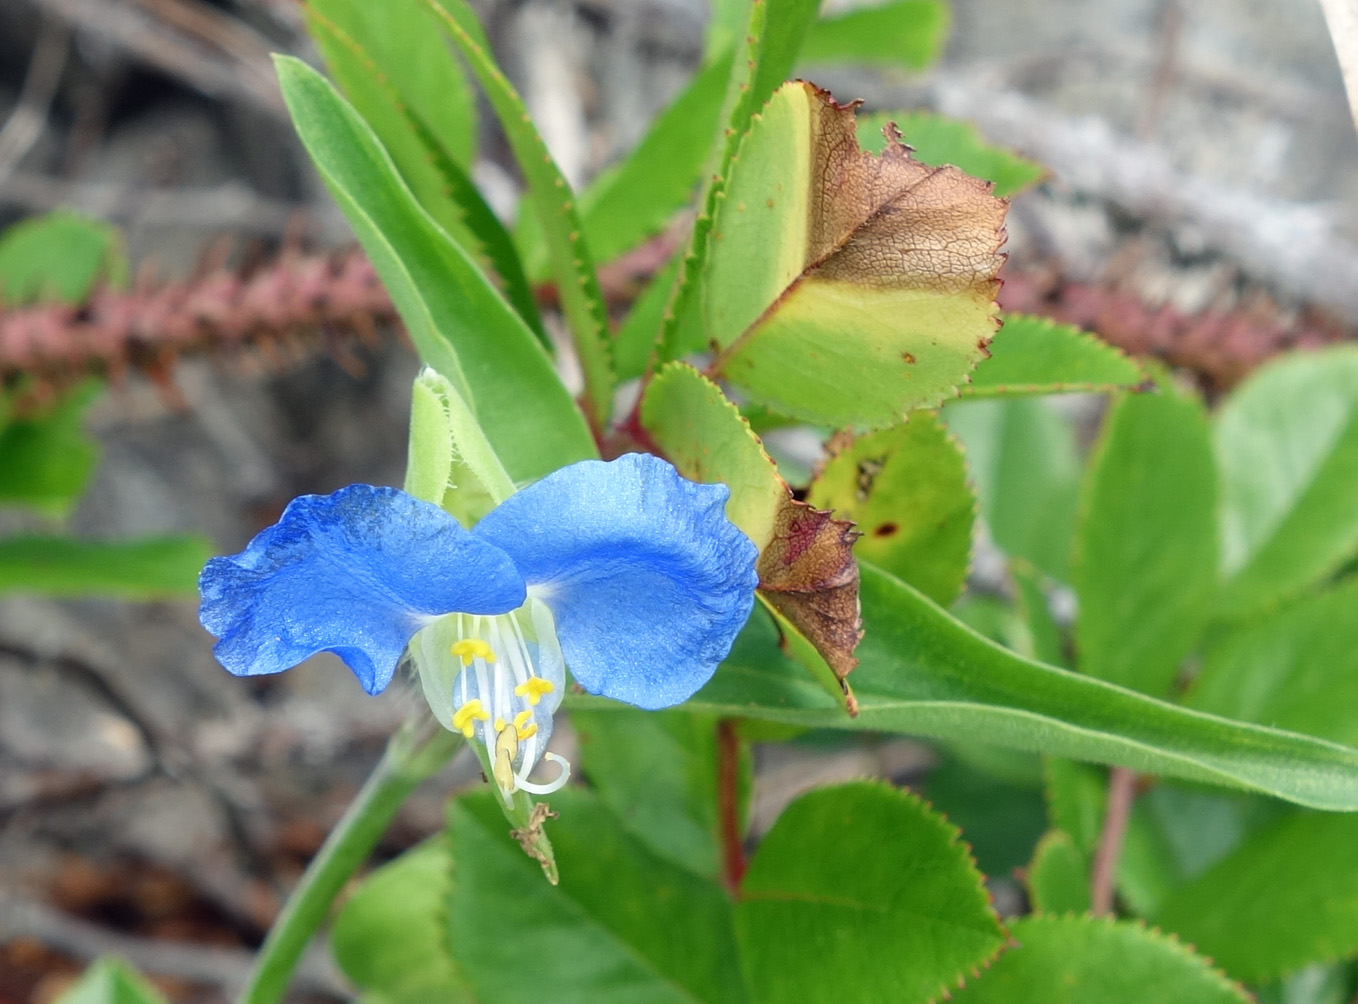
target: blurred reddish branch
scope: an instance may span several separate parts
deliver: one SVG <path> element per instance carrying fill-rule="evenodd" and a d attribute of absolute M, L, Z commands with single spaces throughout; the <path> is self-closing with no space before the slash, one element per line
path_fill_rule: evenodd
<path fill-rule="evenodd" d="M 359 365 L 348 349 L 352 333 L 371 343 L 381 325 L 396 321 L 395 311 L 370 262 L 357 250 L 326 255 L 308 255 L 289 250 L 259 267 L 243 271 L 218 266 L 193 279 L 156 286 L 145 282 L 131 293 L 101 288 L 82 308 L 44 305 L 0 313 L 0 386 L 26 382 L 42 395 L 92 373 L 116 378 L 133 368 L 165 383 L 178 356 L 191 352 L 240 354 L 276 368 L 323 348 L 350 370 Z M 1335 322 L 1305 316 L 1293 321 L 1264 299 L 1230 309 L 1186 314 L 1167 306 L 1153 306 L 1118 285 L 1072 282 L 1054 271 L 1028 270 L 1007 274 L 1000 301 L 1006 310 L 1035 313 L 1084 327 L 1134 355 L 1155 357 L 1194 374 L 1210 393 L 1225 391 L 1268 358 L 1290 348 L 1318 346 L 1352 338 L 1352 333 Z M 627 268 L 602 271 L 609 301 L 619 305 L 635 296 L 637 277 Z M 553 290 L 541 290 L 542 300 L 551 303 Z"/>

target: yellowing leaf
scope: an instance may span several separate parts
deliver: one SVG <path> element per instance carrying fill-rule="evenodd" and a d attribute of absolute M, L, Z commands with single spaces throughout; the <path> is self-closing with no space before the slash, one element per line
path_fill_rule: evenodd
<path fill-rule="evenodd" d="M 929 167 L 914 160 L 893 131 L 881 156 L 865 153 L 857 146 L 854 105 L 841 106 L 813 85 L 795 82 L 778 89 L 743 143 L 714 222 L 703 318 L 716 356 L 708 374 L 721 375 L 769 406 L 799 418 L 836 424 L 890 425 L 905 410 L 935 404 L 953 395 L 981 357 L 997 326 L 995 300 L 1006 202 L 991 195 L 991 186 L 952 167 Z"/>

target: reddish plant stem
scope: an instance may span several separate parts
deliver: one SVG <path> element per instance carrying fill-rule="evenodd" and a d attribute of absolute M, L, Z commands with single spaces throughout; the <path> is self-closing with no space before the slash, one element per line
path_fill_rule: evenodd
<path fill-rule="evenodd" d="M 1109 773 L 1107 801 L 1103 825 L 1091 873 L 1091 908 L 1095 915 L 1112 914 L 1117 870 L 1136 789 L 1137 774 L 1129 768 L 1113 767 Z"/>
<path fill-rule="evenodd" d="M 718 721 L 716 732 L 717 752 L 717 775 L 718 823 L 723 859 L 723 877 L 728 890 L 737 897 L 747 865 L 743 844 L 739 801 L 740 741 L 733 721 L 725 719 Z"/>

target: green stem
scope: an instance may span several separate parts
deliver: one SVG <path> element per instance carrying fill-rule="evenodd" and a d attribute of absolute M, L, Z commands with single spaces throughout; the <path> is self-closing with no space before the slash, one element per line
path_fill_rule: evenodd
<path fill-rule="evenodd" d="M 423 708 L 406 720 L 389 741 L 382 758 L 308 866 L 266 938 L 239 1000 L 240 1004 L 275 1004 L 283 998 L 295 967 L 314 934 L 326 918 L 334 898 L 368 856 L 408 796 L 422 782 L 437 772 L 463 743 L 462 737 L 441 728 Z"/>

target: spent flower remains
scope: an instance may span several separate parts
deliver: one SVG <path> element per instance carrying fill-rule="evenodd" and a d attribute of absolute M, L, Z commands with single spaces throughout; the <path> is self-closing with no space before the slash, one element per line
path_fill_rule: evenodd
<path fill-rule="evenodd" d="M 210 559 L 200 576 L 201 622 L 219 640 L 213 651 L 224 668 L 239 676 L 278 673 L 323 650 L 339 655 L 371 695 L 386 689 L 408 647 L 428 701 L 440 723 L 485 746 L 497 786 L 507 798 L 517 789 L 543 794 L 564 784 L 570 768 L 545 750 L 566 684 L 566 667 L 587 691 L 653 710 L 685 701 L 709 679 L 750 613 L 754 595 L 756 548 L 725 516 L 728 488 L 686 481 L 665 460 L 631 453 L 612 462 L 583 461 L 561 469 L 509 497 L 469 530 L 439 507 L 392 488 L 354 484 L 327 496 L 302 495 L 237 555 Z M 527 777 L 544 755 L 561 765 L 556 779 L 542 786 Z"/>

